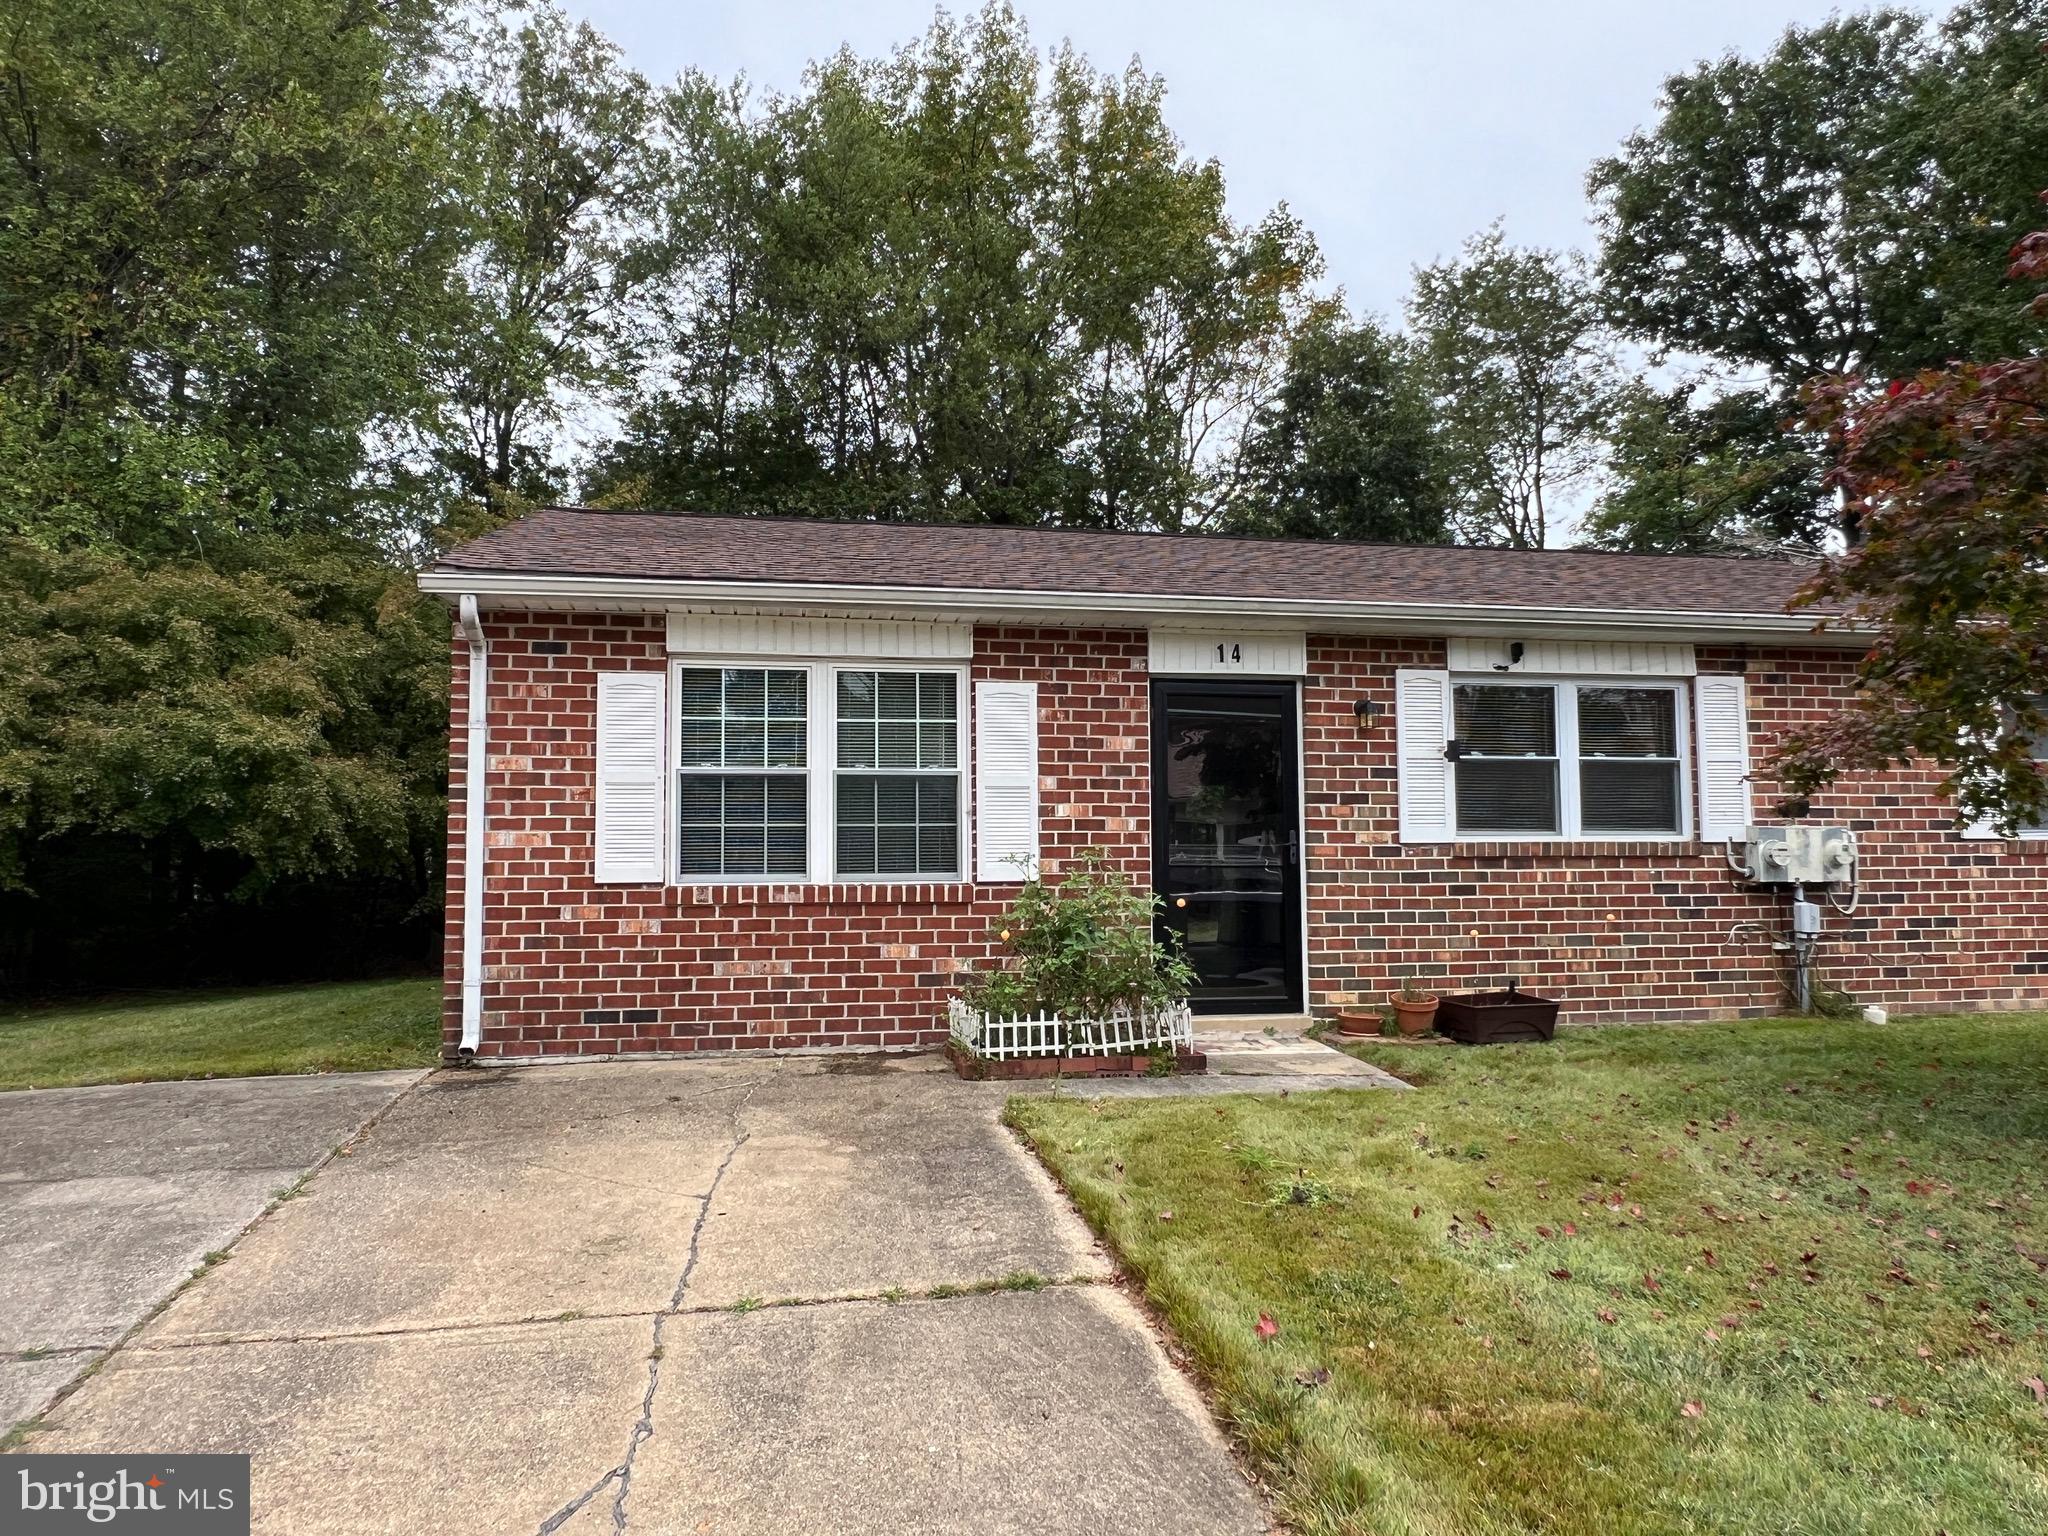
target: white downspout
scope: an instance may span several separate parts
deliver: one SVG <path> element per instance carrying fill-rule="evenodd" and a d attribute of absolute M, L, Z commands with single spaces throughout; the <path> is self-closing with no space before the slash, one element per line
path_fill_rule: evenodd
<path fill-rule="evenodd" d="M 462 594 L 458 603 L 458 623 L 469 645 L 465 786 L 464 892 L 461 1003 L 461 1033 L 458 1056 L 473 1059 L 481 1041 L 483 1011 L 484 919 L 487 783 L 487 644 L 474 594 Z"/>

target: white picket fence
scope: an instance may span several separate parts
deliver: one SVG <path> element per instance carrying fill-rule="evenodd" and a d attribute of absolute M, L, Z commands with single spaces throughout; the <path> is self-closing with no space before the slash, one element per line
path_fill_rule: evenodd
<path fill-rule="evenodd" d="M 1192 1012 L 1185 1000 L 1157 1008 L 1143 1004 L 1136 1010 L 1118 1009 L 1105 1018 L 1069 1021 L 1055 1014 L 998 1017 L 986 1013 L 955 997 L 947 1004 L 952 1041 L 985 1060 L 1068 1055 L 1094 1056 L 1142 1054 L 1161 1049 L 1187 1051 L 1193 1048 Z"/>

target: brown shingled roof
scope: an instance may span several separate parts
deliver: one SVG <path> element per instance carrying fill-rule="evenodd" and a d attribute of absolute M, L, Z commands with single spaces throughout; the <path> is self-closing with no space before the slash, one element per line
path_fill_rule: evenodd
<path fill-rule="evenodd" d="M 546 508 L 447 552 L 436 571 L 656 579 L 1102 594 L 1115 596 L 1317 600 L 1489 606 L 1579 607 L 1608 612 L 1778 613 L 1813 569 L 1805 562 L 1754 558 L 1634 555 L 1575 550 L 1540 551 L 964 525 L 897 524 Z"/>

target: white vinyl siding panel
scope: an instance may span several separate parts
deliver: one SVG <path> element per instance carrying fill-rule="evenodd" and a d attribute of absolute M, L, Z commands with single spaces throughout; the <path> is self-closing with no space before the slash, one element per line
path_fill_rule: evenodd
<path fill-rule="evenodd" d="M 601 883 L 658 884 L 664 880 L 665 818 L 665 680 L 662 674 L 647 672 L 598 673 L 595 784 L 595 880 Z"/>
<path fill-rule="evenodd" d="M 1307 644 L 1304 632 L 1282 634 L 1234 631 L 1201 632 L 1152 629 L 1148 637 L 1149 671 L 1155 675 L 1236 676 L 1271 678 L 1303 677 L 1307 670 Z"/>
<path fill-rule="evenodd" d="M 973 652 L 973 629 L 966 623 L 811 618 L 756 615 L 670 613 L 667 626 L 669 652 L 687 655 L 777 656 L 965 661 Z"/>
<path fill-rule="evenodd" d="M 1447 664 L 1451 672 L 1482 674 L 1505 668 L 1509 680 L 1516 674 L 1582 677 L 1625 676 L 1684 678 L 1696 675 L 1696 652 L 1692 644 L 1679 642 L 1624 642 L 1576 640 L 1524 640 L 1520 661 L 1513 660 L 1512 640 L 1452 637 L 1447 642 Z"/>
<path fill-rule="evenodd" d="M 1037 690 L 1036 683 L 980 681 L 975 686 L 975 811 L 974 815 L 976 879 L 998 883 L 1021 881 L 1034 872 L 1039 853 Z"/>

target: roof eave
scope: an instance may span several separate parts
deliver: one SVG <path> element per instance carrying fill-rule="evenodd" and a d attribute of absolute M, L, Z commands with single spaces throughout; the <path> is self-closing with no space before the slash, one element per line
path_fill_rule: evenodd
<path fill-rule="evenodd" d="M 1349 633 L 1424 634 L 1497 634 L 1510 626 L 1519 633 L 1693 640 L 1800 639 L 1819 645 L 1865 644 L 1844 632 L 1815 633 L 1815 619 L 1787 613 L 1595 608 L 1582 606 L 1461 604 L 1039 591 L 788 582 L 743 582 L 476 570 L 439 566 L 419 577 L 421 591 L 451 599 L 473 593 L 484 607 L 530 609 L 543 604 L 610 611 L 797 609 L 864 616 L 884 615 L 986 622 L 1127 623 L 1132 626 L 1237 624 Z"/>

